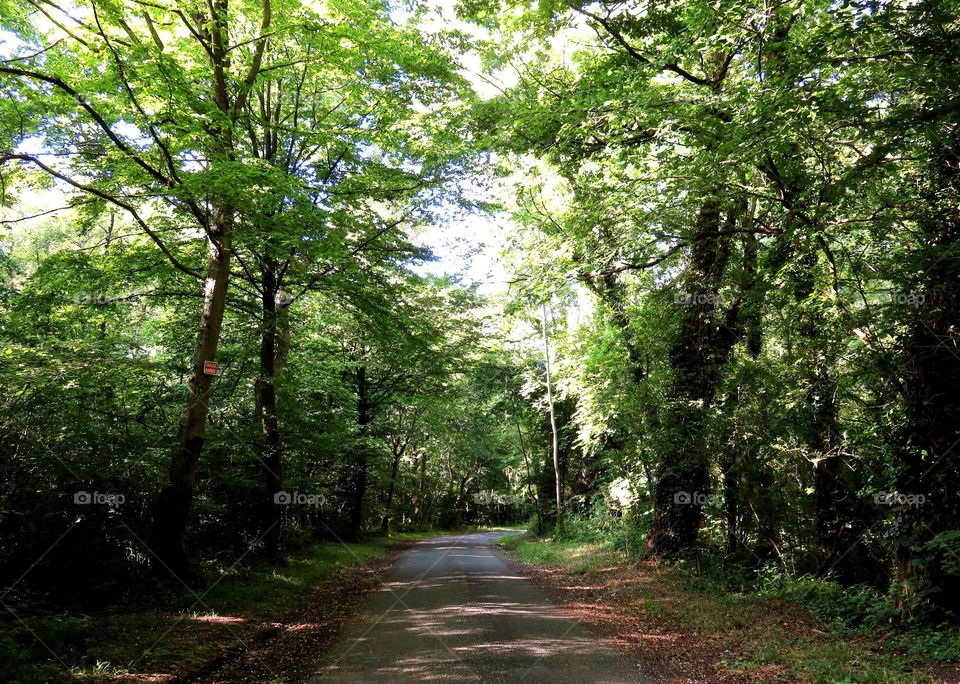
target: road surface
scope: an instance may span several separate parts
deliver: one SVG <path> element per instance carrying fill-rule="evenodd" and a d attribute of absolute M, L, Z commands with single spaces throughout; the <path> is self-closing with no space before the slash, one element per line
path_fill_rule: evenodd
<path fill-rule="evenodd" d="M 347 628 L 313 682 L 379 682 L 444 681 L 471 682 L 591 682 L 604 683 L 649 682 L 629 660 L 599 643 L 597 637 L 550 605 L 534 584 L 510 568 L 490 545 L 504 534 L 487 532 L 436 538 L 420 542 L 401 555 L 384 584 L 372 595 L 358 619 Z"/>

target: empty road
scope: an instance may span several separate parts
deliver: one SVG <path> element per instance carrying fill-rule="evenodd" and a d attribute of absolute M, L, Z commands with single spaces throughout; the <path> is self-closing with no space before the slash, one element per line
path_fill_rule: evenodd
<path fill-rule="evenodd" d="M 441 537 L 420 542 L 400 556 L 388 579 L 368 601 L 360 617 L 348 627 L 314 682 L 375 682 L 446 681 L 469 682 L 594 682 L 603 683 L 648 682 L 631 661 L 599 643 L 597 637 L 550 605 L 537 588 L 503 561 L 490 545 L 503 533 L 475 533 Z"/>

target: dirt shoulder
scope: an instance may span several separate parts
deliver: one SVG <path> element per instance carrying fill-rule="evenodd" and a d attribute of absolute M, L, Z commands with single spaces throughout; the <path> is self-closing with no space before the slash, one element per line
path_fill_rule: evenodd
<path fill-rule="evenodd" d="M 604 643 L 636 661 L 651 680 L 665 684 L 831 682 L 960 682 L 960 669 L 956 666 L 922 667 L 912 665 L 897 654 L 881 651 L 883 636 L 856 639 L 836 633 L 816 619 L 807 608 L 792 602 L 740 595 L 714 595 L 690 587 L 682 576 L 651 561 L 627 562 L 612 559 L 600 552 L 562 550 L 574 560 L 565 562 L 559 554 L 548 558 L 548 563 L 529 562 L 538 552 L 523 554 L 512 544 L 510 549 L 500 549 L 506 558 L 572 618 L 592 629 Z"/>
<path fill-rule="evenodd" d="M 637 588 L 642 581 L 633 568 L 608 569 L 588 575 L 555 568 L 521 563 L 510 552 L 503 552 L 514 568 L 534 582 L 551 602 L 559 606 L 573 619 L 591 628 L 605 644 L 623 653 L 641 665 L 641 671 L 656 682 L 671 684 L 730 682 L 749 682 L 750 678 L 721 676 L 715 665 L 724 652 L 723 646 L 696 632 L 687 633 L 667 627 L 637 605 Z M 771 682 L 792 680 L 771 678 Z"/>
<path fill-rule="evenodd" d="M 302 607 L 263 625 L 262 637 L 242 647 L 223 662 L 215 662 L 180 679 L 185 682 L 222 683 L 247 682 L 306 682 L 319 668 L 320 662 L 348 620 L 356 614 L 369 592 L 377 587 L 400 553 L 411 546 L 410 542 L 393 543 L 382 557 L 360 565 L 345 567 L 331 575 L 327 581 L 304 594 Z"/>

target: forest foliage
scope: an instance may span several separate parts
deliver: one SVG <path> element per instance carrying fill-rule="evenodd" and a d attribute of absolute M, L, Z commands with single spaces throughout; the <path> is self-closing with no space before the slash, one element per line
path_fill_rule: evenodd
<path fill-rule="evenodd" d="M 960 380 L 960 68 L 956 62 L 960 8 L 954 0 L 839 0 L 508 3 L 492 0 L 396 7 L 378 0 L 157 2 L 89 0 L 68 4 L 0 1 L 0 267 L 4 273 L 0 306 L 0 570 L 6 602 L 103 605 L 153 572 L 198 584 L 207 570 L 257 553 L 277 562 L 308 538 L 354 539 L 375 530 L 527 521 L 558 536 L 615 529 L 635 551 L 674 560 L 705 553 L 760 577 L 817 577 L 886 594 L 889 621 L 955 620 L 960 598 L 959 396 Z M 478 214 L 493 217 L 502 287 L 492 289 L 434 270 L 422 234 L 438 227 L 462 234 Z M 499 91 L 482 95 L 466 56 Z M 442 28 L 422 28 L 439 13 Z"/>

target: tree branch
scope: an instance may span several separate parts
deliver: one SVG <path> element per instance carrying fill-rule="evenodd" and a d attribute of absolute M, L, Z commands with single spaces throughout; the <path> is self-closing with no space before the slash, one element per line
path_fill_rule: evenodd
<path fill-rule="evenodd" d="M 0 66 L 0 73 L 5 73 L 51 84 L 74 98 L 77 102 L 90 116 L 116 147 L 143 169 L 153 178 L 168 187 L 172 187 L 173 182 L 141 158 L 113 131 L 107 122 L 84 98 L 80 93 L 59 78 L 38 72 L 6 66 Z"/>
<path fill-rule="evenodd" d="M 158 236 L 148 225 L 133 206 L 95 187 L 81 183 L 51 168 L 32 155 L 20 154 L 0 154 L 0 165 L 9 160 L 18 160 L 32 163 L 49 175 L 62 181 L 73 187 L 107 201 L 127 211 L 141 228 L 160 249 L 174 267 L 183 272 L 197 279 L 204 279 L 203 274 L 187 266 L 177 259 Z"/>
<path fill-rule="evenodd" d="M 595 13 L 580 7 L 572 7 L 575 11 L 599 23 L 626 51 L 629 55 L 642 64 L 656 68 L 662 71 L 669 71 L 696 85 L 714 87 L 722 80 L 726 73 L 726 66 L 723 70 L 718 79 L 705 79 L 694 75 L 684 69 L 674 62 L 659 66 L 638 51 L 617 28 L 613 26 L 608 17 L 602 17 Z"/>

